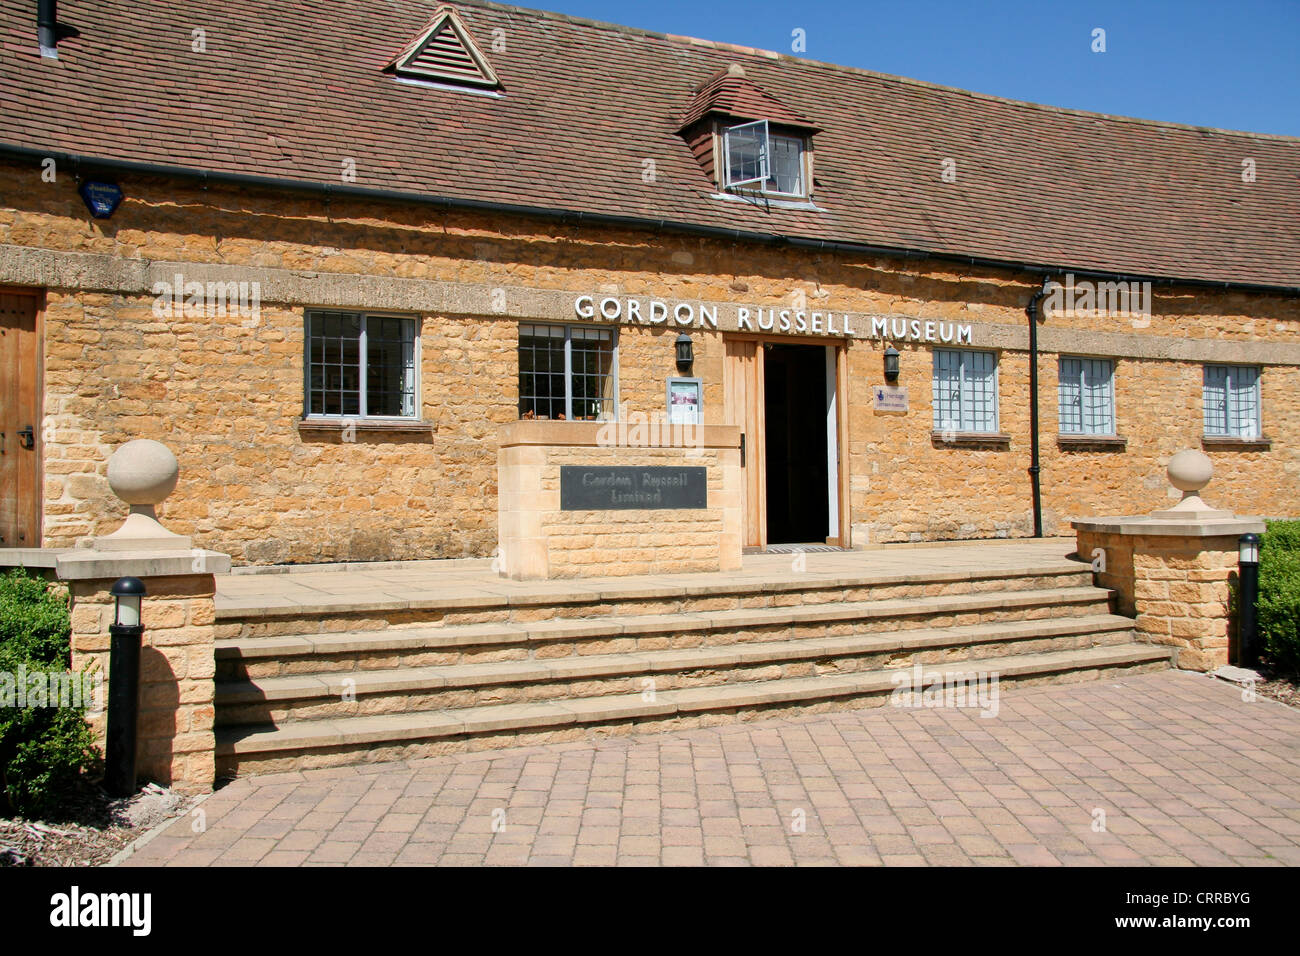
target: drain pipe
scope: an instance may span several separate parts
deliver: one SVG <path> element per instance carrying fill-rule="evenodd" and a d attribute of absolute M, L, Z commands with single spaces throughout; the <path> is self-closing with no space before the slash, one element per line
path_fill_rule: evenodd
<path fill-rule="evenodd" d="M 1031 297 L 1027 310 L 1029 329 L 1030 393 L 1031 401 L 1030 418 L 1031 462 L 1029 472 L 1031 479 L 1034 538 L 1043 538 L 1041 494 L 1040 444 L 1037 325 L 1040 320 L 1040 304 L 1048 293 L 1051 277 L 1045 277 L 1041 288 Z"/>

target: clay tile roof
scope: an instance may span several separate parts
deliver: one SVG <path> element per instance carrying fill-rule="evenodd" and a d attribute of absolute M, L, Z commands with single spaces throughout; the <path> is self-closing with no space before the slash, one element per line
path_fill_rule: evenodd
<path fill-rule="evenodd" d="M 752 120 L 766 119 L 773 123 L 815 129 L 814 125 L 799 113 L 757 87 L 739 65 L 732 64 L 709 79 L 693 96 L 680 127 L 685 129 L 711 113 L 739 119 Z"/>
<path fill-rule="evenodd" d="M 502 91 L 461 91 L 396 77 L 383 69 L 428 25 L 438 5 L 428 0 L 186 0 L 183 13 L 175 0 L 59 0 L 59 20 L 80 34 L 60 41 L 58 61 L 39 57 L 33 0 L 0 0 L 0 145 L 31 149 L 21 161 L 37 164 L 42 151 L 338 186 L 343 159 L 355 162 L 357 187 L 839 243 L 1071 269 L 1300 289 L 1300 139 L 1183 126 L 1038 106 L 805 59 L 469 0 L 451 4 L 502 83 Z M 721 200 L 679 130 L 697 95 L 712 81 L 718 83 L 717 105 L 736 111 L 783 108 L 817 126 L 815 210 Z M 742 66 L 752 89 L 721 80 L 731 63 Z M 206 53 L 191 49 L 195 26 L 206 30 Z M 940 176 L 947 159 L 956 165 L 955 183 Z M 642 178 L 645 160 L 654 159 L 656 176 Z M 1254 181 L 1242 181 L 1247 159 L 1256 171 Z"/>

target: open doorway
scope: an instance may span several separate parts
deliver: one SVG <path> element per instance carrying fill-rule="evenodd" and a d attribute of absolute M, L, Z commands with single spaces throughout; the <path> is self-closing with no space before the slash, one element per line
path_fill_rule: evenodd
<path fill-rule="evenodd" d="M 767 543 L 772 544 L 824 544 L 838 533 L 831 526 L 831 482 L 836 473 L 833 462 L 834 429 L 828 429 L 828 403 L 834 403 L 834 368 L 828 359 L 828 349 L 823 346 L 766 342 L 763 348 Z"/>
<path fill-rule="evenodd" d="M 743 547 L 750 553 L 768 548 L 813 545 L 849 548 L 846 502 L 847 489 L 844 439 L 848 426 L 844 396 L 847 374 L 847 348 L 842 344 L 826 345 L 807 339 L 797 343 L 754 336 L 726 337 L 726 360 L 724 368 L 725 422 L 740 427 L 741 502 L 743 517 Z"/>

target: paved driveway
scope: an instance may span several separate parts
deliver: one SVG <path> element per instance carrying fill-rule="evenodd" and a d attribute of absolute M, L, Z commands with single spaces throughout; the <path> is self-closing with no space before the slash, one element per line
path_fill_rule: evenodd
<path fill-rule="evenodd" d="M 126 865 L 497 864 L 1015 864 L 1300 865 L 1300 711 L 1267 700 L 1243 701 L 1240 689 L 1199 674 L 1164 672 L 1090 683 L 1009 689 L 991 720 L 975 710 L 878 708 L 610 740 L 240 779 L 214 794 L 199 807 L 203 817 L 183 817 L 139 849 Z"/>

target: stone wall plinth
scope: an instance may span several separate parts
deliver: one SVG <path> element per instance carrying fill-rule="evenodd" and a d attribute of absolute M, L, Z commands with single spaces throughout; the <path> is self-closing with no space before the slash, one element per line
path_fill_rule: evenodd
<path fill-rule="evenodd" d="M 740 453 L 740 428 L 733 426 L 697 426 L 660 429 L 591 422 L 517 421 L 500 428 L 498 470 L 499 567 L 503 575 L 516 579 L 532 579 L 727 570 L 740 568 L 742 536 Z M 566 466 L 658 466 L 706 468 L 707 506 L 701 509 L 572 510 L 561 509 L 561 467 Z"/>
<path fill-rule="evenodd" d="M 1177 648 L 1176 665 L 1184 669 L 1211 671 L 1228 663 L 1230 580 L 1238 565 L 1238 539 L 1244 533 L 1263 533 L 1264 523 L 1256 519 L 1236 518 L 1206 521 L 1173 521 L 1142 516 L 1075 521 L 1078 556 L 1092 561 L 1098 548 L 1105 552 L 1105 567 L 1096 574 L 1098 585 L 1117 591 L 1117 611 L 1135 617 L 1138 637 Z"/>

